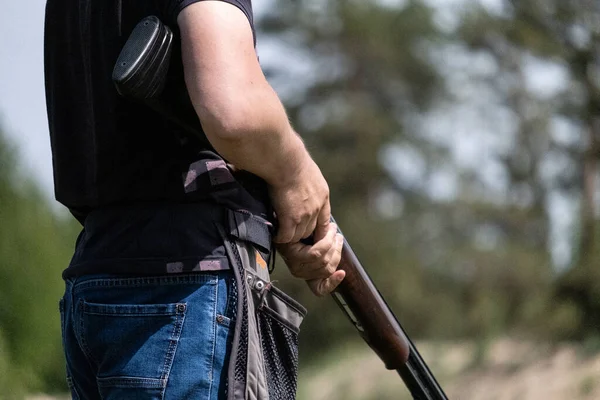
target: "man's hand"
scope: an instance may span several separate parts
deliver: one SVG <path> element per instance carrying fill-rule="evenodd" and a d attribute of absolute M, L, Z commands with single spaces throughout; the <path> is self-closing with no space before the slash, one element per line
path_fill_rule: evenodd
<path fill-rule="evenodd" d="M 306 245 L 300 242 L 288 244 L 280 244 L 276 247 L 284 259 L 293 276 L 306 280 L 309 287 L 316 296 L 323 296 L 332 292 L 340 283 L 345 278 L 345 271 L 336 269 L 340 261 L 343 244 L 343 239 L 342 235 L 337 233 L 337 226 L 333 223 L 329 223 L 324 236 L 318 241 L 315 239 L 314 245 Z"/>
<path fill-rule="evenodd" d="M 275 240 L 278 249 L 285 261 L 293 276 L 307 281 L 309 287 L 316 296 L 323 296 L 333 291 L 345 277 L 345 271 L 337 271 L 337 267 L 340 261 L 343 244 L 343 238 L 341 234 L 337 234 L 337 224 L 330 223 L 331 217 L 329 198 L 329 188 L 320 170 L 308 154 L 300 164 L 297 173 L 285 179 L 283 185 L 270 185 L 270 192 L 271 198 L 278 222 L 278 230 Z M 299 241 L 313 235 L 313 245 L 304 244 Z"/>
<path fill-rule="evenodd" d="M 317 241 L 325 237 L 331 216 L 329 198 L 329 188 L 320 170 L 307 153 L 295 172 L 294 176 L 289 176 L 279 185 L 270 185 L 270 195 L 277 218 L 278 224 L 278 230 L 274 241 L 279 244 L 296 243 L 314 234 L 314 240 Z"/>

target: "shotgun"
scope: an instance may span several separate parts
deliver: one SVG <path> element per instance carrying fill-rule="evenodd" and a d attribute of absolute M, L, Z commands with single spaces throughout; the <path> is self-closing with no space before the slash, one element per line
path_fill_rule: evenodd
<path fill-rule="evenodd" d="M 405 332 L 353 251 L 345 238 L 339 268 L 346 272 L 346 277 L 332 294 L 333 299 L 343 311 L 365 341 L 383 361 L 387 369 L 397 371 L 415 400 L 447 400 L 447 397 L 413 344 Z M 112 77 L 118 92 L 123 96 L 140 101 L 164 115 L 175 123 L 185 132 L 196 138 L 209 148 L 213 148 L 205 137 L 182 80 L 169 78 L 169 62 L 172 55 L 174 33 L 155 16 L 150 16 L 143 19 L 132 32 L 124 46 L 115 64 Z M 181 78 L 181 74 L 175 76 Z"/>

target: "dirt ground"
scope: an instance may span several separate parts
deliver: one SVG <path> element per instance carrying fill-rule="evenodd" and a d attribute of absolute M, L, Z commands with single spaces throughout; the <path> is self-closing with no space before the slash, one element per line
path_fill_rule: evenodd
<path fill-rule="evenodd" d="M 565 344 L 551 346 L 538 343 L 530 343 L 511 340 L 501 340 L 484 347 L 468 343 L 453 344 L 447 343 L 417 343 L 417 347 L 451 400 L 600 400 L 600 354 L 588 355 L 581 346 Z M 350 349 L 341 356 L 301 375 L 299 400 L 342 400 L 411 399 L 396 372 L 385 370 L 383 364 L 375 355 L 363 348 L 359 350 Z"/>

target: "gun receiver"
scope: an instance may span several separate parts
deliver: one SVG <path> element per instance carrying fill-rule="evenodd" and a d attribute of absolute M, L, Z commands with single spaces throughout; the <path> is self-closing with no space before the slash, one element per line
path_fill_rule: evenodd
<path fill-rule="evenodd" d="M 386 367 L 398 372 L 415 400 L 447 400 L 446 396 L 414 345 L 410 340 L 363 267 L 347 241 L 344 240 L 341 262 L 338 267 L 346 272 L 346 277 L 332 295 L 334 299 L 356 328 L 361 336 L 383 361 Z M 183 82 L 167 82 L 168 72 L 173 36 L 169 28 L 163 25 L 158 18 L 151 16 L 142 20 L 134 30 L 125 45 L 116 63 L 113 78 L 118 91 L 121 95 L 139 100 L 176 122 L 189 133 L 204 139 L 208 143 L 190 101 Z"/>

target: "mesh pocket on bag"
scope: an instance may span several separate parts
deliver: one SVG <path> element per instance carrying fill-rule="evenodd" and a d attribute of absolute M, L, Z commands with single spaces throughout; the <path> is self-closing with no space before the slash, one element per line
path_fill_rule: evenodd
<path fill-rule="evenodd" d="M 248 317 L 247 313 L 248 307 L 248 301 L 246 295 L 246 285 L 240 285 L 242 305 L 242 311 L 240 329 L 240 340 L 238 344 L 238 348 L 237 357 L 235 365 L 235 370 L 234 379 L 244 387 L 246 383 L 247 352 L 248 350 Z M 236 245 L 232 245 L 231 247 L 235 256 L 236 265 L 240 276 L 244 276 L 244 267 L 238 250 Z M 236 282 L 234 289 L 236 304 L 239 300 L 237 283 Z M 229 381 L 227 385 L 229 387 Z"/>
<path fill-rule="evenodd" d="M 265 291 L 262 303 L 257 312 L 257 319 L 263 352 L 269 396 L 269 400 L 291 400 L 295 399 L 297 387 L 298 365 L 298 336 L 300 323 L 306 314 L 306 310 L 298 303 L 273 286 L 269 286 Z"/>

